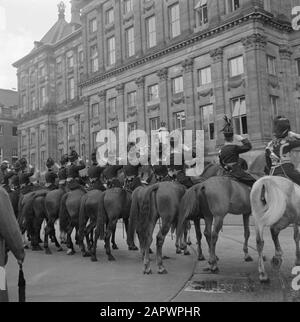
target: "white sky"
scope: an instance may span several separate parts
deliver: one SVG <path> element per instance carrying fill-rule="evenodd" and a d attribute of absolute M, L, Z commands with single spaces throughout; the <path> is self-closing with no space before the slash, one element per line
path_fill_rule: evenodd
<path fill-rule="evenodd" d="M 11 65 L 15 62 L 30 52 L 33 48 L 33 42 L 41 40 L 41 39 L 57 20 L 58 16 L 58 12 L 57 5 L 61 0 L 0 0 L 0 88 L 10 89 L 17 88 L 17 84 L 16 69 Z M 63 0 L 67 6 L 66 13 L 66 19 L 69 20 L 70 16 L 70 0 Z"/>

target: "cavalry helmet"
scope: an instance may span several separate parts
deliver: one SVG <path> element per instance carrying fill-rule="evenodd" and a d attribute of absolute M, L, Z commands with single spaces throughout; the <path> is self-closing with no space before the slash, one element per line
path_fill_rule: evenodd
<path fill-rule="evenodd" d="M 276 138 L 283 138 L 287 137 L 289 132 L 291 131 L 291 127 L 290 122 L 286 117 L 282 116 L 279 116 L 275 118 L 273 126 L 273 130 Z"/>
<path fill-rule="evenodd" d="M 69 158 L 67 154 L 64 154 L 61 158 L 60 162 L 62 166 L 63 165 L 64 165 L 68 163 L 69 159 Z"/>
<path fill-rule="evenodd" d="M 224 123 L 224 128 L 222 129 L 223 135 L 224 133 L 225 138 L 232 138 L 234 134 L 234 128 L 233 130 L 232 120 L 230 119 L 225 115 L 224 117 L 225 125 Z"/>
<path fill-rule="evenodd" d="M 54 161 L 50 156 L 46 162 L 46 166 L 49 170 L 53 165 L 54 167 L 55 162 Z"/>
<path fill-rule="evenodd" d="M 97 163 L 97 151 L 95 148 L 91 155 L 91 159 L 93 163 Z"/>
<path fill-rule="evenodd" d="M 69 161 L 71 162 L 75 162 L 79 157 L 78 153 L 74 150 L 73 149 L 70 153 L 69 157 Z"/>
<path fill-rule="evenodd" d="M 21 166 L 21 168 L 26 168 L 27 164 L 27 160 L 25 158 L 21 158 L 19 161 L 19 162 Z"/>

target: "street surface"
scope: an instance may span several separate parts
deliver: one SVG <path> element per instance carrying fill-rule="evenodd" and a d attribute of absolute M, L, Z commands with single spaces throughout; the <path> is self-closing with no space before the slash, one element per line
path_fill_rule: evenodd
<path fill-rule="evenodd" d="M 152 255 L 151 267 L 154 274 L 147 276 L 142 274 L 142 265 L 140 252 L 128 252 L 121 225 L 119 223 L 116 240 L 120 250 L 112 251 L 117 261 L 108 263 L 103 246 L 103 242 L 99 242 L 98 249 L 98 263 L 92 263 L 89 258 L 82 258 L 78 248 L 75 256 L 67 256 L 65 252 L 57 253 L 55 247 L 51 245 L 53 255 L 46 255 L 42 252 L 27 251 L 24 269 L 27 285 L 26 290 L 28 302 L 51 301 L 119 302 L 138 301 L 162 302 L 179 301 L 187 302 L 222 301 L 300 301 L 300 293 L 291 290 L 292 271 L 295 259 L 295 246 L 293 238 L 293 230 L 289 228 L 281 233 L 280 238 L 284 254 L 284 262 L 280 272 L 275 271 L 271 268 L 270 261 L 274 254 L 274 248 L 269 231 L 265 232 L 265 254 L 267 258 L 267 267 L 271 280 L 270 285 L 261 285 L 258 280 L 257 263 L 257 254 L 255 248 L 255 239 L 254 226 L 251 227 L 250 254 L 254 258 L 254 262 L 248 263 L 244 262 L 242 249 L 243 237 L 242 217 L 236 217 L 228 216 L 225 226 L 218 242 L 217 253 L 220 259 L 219 264 L 220 273 L 216 275 L 203 271 L 207 266 L 207 262 L 197 262 L 196 257 L 196 249 L 194 227 L 191 232 L 192 245 L 190 249 L 192 256 L 176 255 L 174 246 L 175 240 L 168 235 L 163 250 L 164 255 L 170 257 L 164 261 L 165 266 L 168 271 L 168 275 L 158 275 L 155 260 L 155 255 Z M 10 255 L 7 271 L 9 292 L 11 301 L 17 301 L 18 268 L 14 258 Z M 204 237 L 203 244 L 204 255 L 208 258 L 207 244 Z"/>

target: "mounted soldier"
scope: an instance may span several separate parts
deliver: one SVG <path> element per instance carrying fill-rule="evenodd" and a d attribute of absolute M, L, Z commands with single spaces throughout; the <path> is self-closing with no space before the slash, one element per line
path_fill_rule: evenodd
<path fill-rule="evenodd" d="M 96 149 L 92 154 L 91 156 L 92 164 L 87 171 L 90 183 L 90 187 L 89 190 L 96 190 L 105 191 L 105 188 L 101 180 L 101 176 L 104 169 L 104 167 L 102 167 L 98 164 L 97 159 Z"/>
<path fill-rule="evenodd" d="M 9 169 L 9 165 L 8 161 L 3 161 L 1 164 L 0 168 L 1 174 L 1 184 L 4 189 L 9 193 L 11 192 L 11 189 L 9 183 L 9 179 L 14 175 L 14 171 L 12 171 Z"/>
<path fill-rule="evenodd" d="M 108 151 L 108 155 L 107 160 L 103 160 L 103 163 L 107 162 L 107 164 L 103 172 L 103 175 L 105 179 L 106 183 L 108 189 L 117 187 L 120 188 L 123 186 L 118 178 L 118 174 L 119 172 L 123 167 L 124 166 L 119 164 L 119 160 L 116 160 L 115 152 L 111 151 Z"/>
<path fill-rule="evenodd" d="M 31 178 L 34 174 L 34 168 L 30 166 L 29 167 L 28 171 L 27 168 L 27 161 L 25 158 L 21 158 L 20 160 L 21 170 L 19 174 L 19 181 L 21 192 L 24 195 L 34 190 L 34 186 L 33 185 L 30 181 L 30 176 Z"/>
<path fill-rule="evenodd" d="M 223 131 L 225 140 L 225 144 L 221 149 L 219 153 L 219 158 L 221 166 L 224 168 L 226 174 L 230 175 L 236 179 L 240 182 L 252 187 L 256 180 L 248 173 L 244 170 L 246 166 L 242 166 L 240 155 L 241 154 L 248 152 L 253 148 L 249 140 L 239 135 L 234 135 L 234 129 L 233 131 L 232 121 L 225 116 L 225 125 L 222 131 Z M 242 143 L 242 145 L 233 144 L 234 138 Z"/>
<path fill-rule="evenodd" d="M 79 156 L 78 153 L 74 150 L 72 150 L 69 156 L 69 160 L 71 163 L 67 168 L 67 185 L 70 190 L 74 190 L 78 189 L 82 190 L 86 192 L 83 186 L 84 184 L 83 180 L 81 179 L 80 174 L 79 172 L 84 169 L 86 168 L 85 164 L 83 160 L 79 160 Z"/>
<path fill-rule="evenodd" d="M 60 188 L 64 190 L 65 190 L 66 186 L 67 178 L 67 163 L 69 162 L 69 158 L 67 154 L 66 154 L 62 156 L 60 162 L 61 166 L 58 171 L 59 187 Z"/>
<path fill-rule="evenodd" d="M 46 184 L 45 187 L 50 191 L 57 189 L 56 180 L 58 177 L 59 176 L 55 173 L 53 168 L 55 164 L 54 160 L 52 158 L 48 158 L 48 159 L 46 162 L 47 171 L 45 175 Z"/>
<path fill-rule="evenodd" d="M 300 172 L 296 170 L 291 160 L 291 154 L 292 150 L 300 147 L 300 134 L 298 134 L 291 132 L 291 128 L 289 120 L 283 116 L 277 116 L 274 121 L 274 133 L 275 137 L 268 145 L 266 149 L 266 159 L 268 171 L 270 175 L 279 176 L 283 176 L 287 177 L 300 186 Z"/>
<path fill-rule="evenodd" d="M 21 165 L 19 161 L 17 161 L 14 166 L 13 169 L 14 174 L 13 175 L 11 178 L 11 188 L 14 190 L 19 191 L 20 187 L 19 179 L 19 175 L 21 170 Z"/>

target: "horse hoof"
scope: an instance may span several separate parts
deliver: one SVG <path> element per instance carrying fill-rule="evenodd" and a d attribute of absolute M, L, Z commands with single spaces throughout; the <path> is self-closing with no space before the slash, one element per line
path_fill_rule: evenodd
<path fill-rule="evenodd" d="M 129 246 L 128 249 L 130 251 L 138 251 L 139 249 L 135 246 Z"/>
<path fill-rule="evenodd" d="M 273 257 L 271 262 L 272 266 L 274 269 L 278 269 L 280 268 L 282 263 L 282 259 L 278 257 Z"/>
<path fill-rule="evenodd" d="M 88 252 L 85 252 L 82 254 L 84 258 L 90 257 L 92 255 Z"/>
<path fill-rule="evenodd" d="M 185 256 L 190 256 L 191 255 L 189 251 L 187 250 L 185 250 L 184 253 Z"/>
<path fill-rule="evenodd" d="M 153 252 L 151 248 L 149 248 L 149 254 L 153 254 Z"/>
<path fill-rule="evenodd" d="M 117 245 L 115 244 L 113 244 L 112 247 L 113 250 L 118 250 L 119 249 Z"/>
<path fill-rule="evenodd" d="M 168 271 L 164 268 L 162 268 L 158 270 L 158 274 L 163 275 L 168 274 Z"/>
<path fill-rule="evenodd" d="M 75 254 L 75 251 L 71 249 L 68 249 L 67 254 L 69 256 L 71 256 Z"/>
<path fill-rule="evenodd" d="M 186 243 L 188 244 L 186 245 L 191 246 L 192 244 L 192 242 L 190 241 Z"/>
<path fill-rule="evenodd" d="M 244 260 L 246 261 L 244 262 L 253 262 L 253 258 L 249 255 L 245 256 Z"/>
<path fill-rule="evenodd" d="M 270 280 L 266 274 L 260 274 L 259 277 L 260 283 L 265 284 L 269 284 L 270 282 Z"/>
<path fill-rule="evenodd" d="M 49 248 L 45 248 L 45 254 L 47 255 L 51 255 L 52 253 L 50 249 Z"/>
<path fill-rule="evenodd" d="M 94 256 L 92 256 L 91 259 L 92 262 L 97 262 L 98 261 L 96 257 Z"/>
<path fill-rule="evenodd" d="M 182 254 L 182 251 L 179 249 L 177 249 L 176 252 L 176 254 Z"/>
<path fill-rule="evenodd" d="M 57 250 L 57 252 L 62 252 L 63 251 L 62 247 L 59 247 Z"/>
<path fill-rule="evenodd" d="M 199 255 L 201 256 L 198 256 L 198 261 L 205 261 L 205 257 L 203 255 Z"/>
<path fill-rule="evenodd" d="M 152 274 L 152 270 L 151 269 L 147 269 L 143 271 L 143 274 L 146 275 L 151 275 Z"/>
<path fill-rule="evenodd" d="M 115 261 L 116 259 L 111 255 L 109 255 L 108 258 L 109 261 Z"/>
<path fill-rule="evenodd" d="M 219 272 L 219 268 L 218 267 L 215 267 L 211 268 L 211 273 L 214 274 L 218 274 Z"/>

